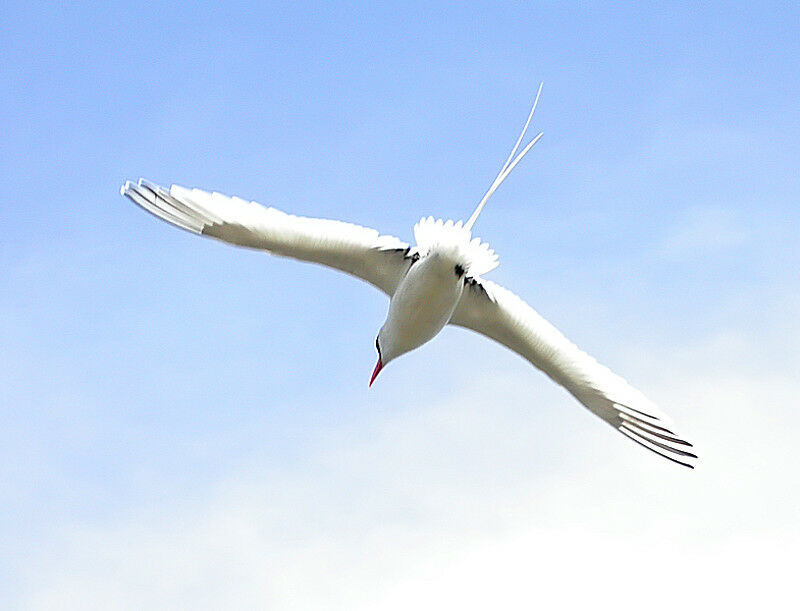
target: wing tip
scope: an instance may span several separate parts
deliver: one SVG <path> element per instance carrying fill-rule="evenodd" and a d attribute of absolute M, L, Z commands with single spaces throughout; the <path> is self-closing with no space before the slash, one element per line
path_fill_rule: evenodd
<path fill-rule="evenodd" d="M 129 196 L 131 191 L 138 191 L 138 187 L 151 185 L 153 184 L 143 178 L 139 178 L 138 181 L 127 180 L 121 185 L 120 190 L 120 194 L 123 196 Z"/>
<path fill-rule="evenodd" d="M 177 227 L 195 234 L 201 234 L 206 222 L 204 217 L 196 210 L 188 210 L 170 196 L 168 191 L 153 183 L 141 177 L 138 182 L 126 181 L 119 190 L 121 194 L 149 213 Z"/>
<path fill-rule="evenodd" d="M 691 469 L 695 469 L 695 464 L 699 459 L 697 455 L 691 452 L 670 446 L 665 443 L 658 442 L 643 435 L 640 431 L 634 430 L 624 425 L 615 427 L 621 433 L 637 444 L 660 456 L 680 465 Z"/>

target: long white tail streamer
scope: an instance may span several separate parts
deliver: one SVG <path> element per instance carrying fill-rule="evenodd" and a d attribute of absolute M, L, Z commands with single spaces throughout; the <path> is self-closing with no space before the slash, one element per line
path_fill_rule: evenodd
<path fill-rule="evenodd" d="M 504 165 L 469 219 L 464 226 L 467 230 L 471 230 L 479 215 L 485 205 L 491 196 L 499 187 L 505 179 L 533 146 L 542 137 L 543 133 L 539 133 L 522 151 L 515 159 L 514 157 L 527 131 L 535 111 L 543 86 L 541 82 L 533 105 L 523 129 Z"/>

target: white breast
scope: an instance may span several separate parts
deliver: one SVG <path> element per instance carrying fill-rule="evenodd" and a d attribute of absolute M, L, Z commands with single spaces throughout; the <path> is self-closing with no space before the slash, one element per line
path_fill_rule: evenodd
<path fill-rule="evenodd" d="M 429 341 L 449 322 L 463 290 L 463 278 L 456 275 L 455 264 L 446 257 L 433 253 L 421 259 L 411 267 L 392 298 L 386 321 L 380 332 L 381 356 L 384 363 Z"/>

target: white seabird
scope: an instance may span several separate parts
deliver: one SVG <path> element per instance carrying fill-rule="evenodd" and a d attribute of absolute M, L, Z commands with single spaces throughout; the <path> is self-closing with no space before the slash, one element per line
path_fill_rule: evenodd
<path fill-rule="evenodd" d="M 583 405 L 626 436 L 655 453 L 692 469 L 697 457 L 690 449 L 692 445 L 676 433 L 669 419 L 639 391 L 577 347 L 514 293 L 482 277 L 498 265 L 498 258 L 487 244 L 472 236 L 472 228 L 485 203 L 541 136 L 541 132 L 516 155 L 533 115 L 541 92 L 541 86 L 524 128 L 505 164 L 467 223 L 422 218 L 414 227 L 416 243 L 413 247 L 394 237 L 379 234 L 375 230 L 338 221 L 294 216 L 254 202 L 174 185 L 166 189 L 142 179 L 122 185 L 121 193 L 152 214 L 187 231 L 278 255 L 325 265 L 364 279 L 391 297 L 387 318 L 376 338 L 378 360 L 369 385 L 389 362 L 434 338 L 448 323 L 469 328 L 506 346 L 522 356 L 571 393 Z"/>

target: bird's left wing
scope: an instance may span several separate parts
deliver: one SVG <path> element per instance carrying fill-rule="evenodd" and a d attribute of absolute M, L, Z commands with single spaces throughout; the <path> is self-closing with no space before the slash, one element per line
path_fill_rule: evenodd
<path fill-rule="evenodd" d="M 234 245 L 264 250 L 273 254 L 321 264 L 340 270 L 365 280 L 391 296 L 412 263 L 409 245 L 394 237 L 380 234 L 375 230 L 339 221 L 295 216 L 242 199 L 174 185 L 167 189 L 141 179 L 138 183 L 126 182 L 120 192 L 148 212 L 176 226 L 193 233 L 212 237 Z"/>
<path fill-rule="evenodd" d="M 632 440 L 661 456 L 691 468 L 697 457 L 691 450 L 691 445 L 675 432 L 669 418 L 640 392 L 571 342 L 524 301 L 511 292 L 491 282 L 469 278 L 450 323 L 474 330 L 502 344 L 521 355 L 565 388 L 591 411 Z"/>

